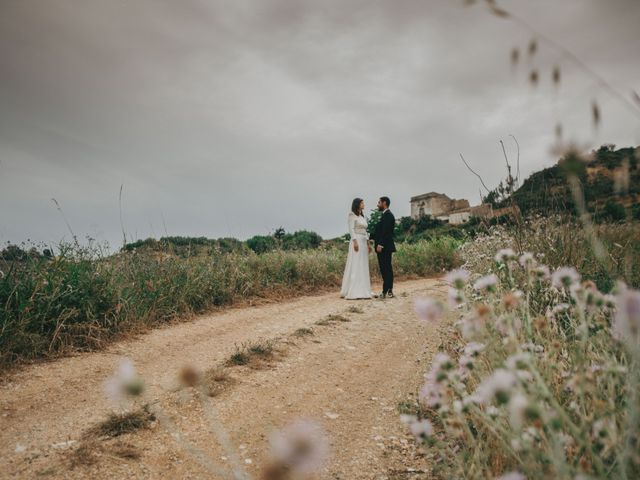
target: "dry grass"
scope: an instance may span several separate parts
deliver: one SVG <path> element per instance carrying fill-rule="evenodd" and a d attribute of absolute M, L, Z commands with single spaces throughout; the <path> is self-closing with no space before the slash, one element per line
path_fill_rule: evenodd
<path fill-rule="evenodd" d="M 236 383 L 236 380 L 232 377 L 229 374 L 223 367 L 215 367 L 205 372 L 203 376 L 203 386 L 205 390 L 210 397 L 218 396 L 227 390 Z"/>
<path fill-rule="evenodd" d="M 149 428 L 152 422 L 155 421 L 155 416 L 149 409 L 147 405 L 134 411 L 123 413 L 111 413 L 107 419 L 92 427 L 83 434 L 83 438 L 117 437 L 124 434 L 133 433 L 139 430 Z"/>
<path fill-rule="evenodd" d="M 348 322 L 352 321 L 348 318 L 342 315 L 336 314 L 330 314 L 324 318 L 314 323 L 317 325 L 322 326 L 326 326 L 331 325 L 338 322 Z"/>
<path fill-rule="evenodd" d="M 272 361 L 276 360 L 280 357 L 284 355 L 284 350 L 275 348 L 279 340 L 276 339 L 270 339 L 266 340 L 258 340 L 254 342 L 247 342 L 240 345 L 235 345 L 236 350 L 224 364 L 229 367 L 238 366 L 247 366 L 251 368 L 258 369 L 264 368 L 270 366 Z"/>
<path fill-rule="evenodd" d="M 363 309 L 354 305 L 352 306 L 350 306 L 347 310 L 348 313 L 360 314 L 364 313 Z"/>
<path fill-rule="evenodd" d="M 314 333 L 313 329 L 304 327 L 296 330 L 293 334 L 293 336 L 300 338 L 302 338 L 308 336 L 315 334 Z"/>

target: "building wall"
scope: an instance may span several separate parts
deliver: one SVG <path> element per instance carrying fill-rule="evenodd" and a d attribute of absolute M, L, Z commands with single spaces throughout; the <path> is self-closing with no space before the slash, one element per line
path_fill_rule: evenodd
<path fill-rule="evenodd" d="M 454 224 L 456 225 L 465 223 L 469 221 L 470 217 L 470 211 L 467 210 L 467 211 L 451 213 L 449 216 L 449 222 L 450 224 Z"/>

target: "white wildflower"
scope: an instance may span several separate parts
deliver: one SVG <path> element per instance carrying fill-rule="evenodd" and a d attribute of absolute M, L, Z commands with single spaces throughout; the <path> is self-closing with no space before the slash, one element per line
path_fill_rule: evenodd
<path fill-rule="evenodd" d="M 448 303 L 451 308 L 456 308 L 460 305 L 464 303 L 464 295 L 461 290 L 458 290 L 454 288 L 448 288 Z"/>
<path fill-rule="evenodd" d="M 104 386 L 105 392 L 114 405 L 121 406 L 125 398 L 141 395 L 144 389 L 144 384 L 141 378 L 137 374 L 133 363 L 129 358 L 121 361 L 115 374 L 105 382 Z"/>
<path fill-rule="evenodd" d="M 329 449 L 329 440 L 320 426 L 312 422 L 303 420 L 297 420 L 278 431 L 271 434 L 270 440 L 273 456 L 280 463 L 301 474 L 309 474 L 320 469 L 326 460 Z"/>
<path fill-rule="evenodd" d="M 535 258 L 533 254 L 529 252 L 525 252 L 520 256 L 519 261 L 520 265 L 525 268 L 530 268 L 535 265 Z"/>
<path fill-rule="evenodd" d="M 491 403 L 495 400 L 498 404 L 504 404 L 508 402 L 512 392 L 517 384 L 517 378 L 512 371 L 502 369 L 496 369 L 490 377 L 484 379 L 477 389 L 476 392 L 485 404 Z"/>
<path fill-rule="evenodd" d="M 433 432 L 433 427 L 430 421 L 426 419 L 421 420 L 412 422 L 409 426 L 411 433 L 419 440 L 424 440 L 432 436 Z"/>
<path fill-rule="evenodd" d="M 456 270 L 449 271 L 445 277 L 445 281 L 450 285 L 456 289 L 459 290 L 463 289 L 469 279 L 469 272 L 464 269 L 456 269 Z"/>
<path fill-rule="evenodd" d="M 419 319 L 426 323 L 436 323 L 441 319 L 444 311 L 442 304 L 438 301 L 431 298 L 422 298 L 416 300 L 414 304 L 415 312 Z"/>
<path fill-rule="evenodd" d="M 498 478 L 497 480 L 526 480 L 526 476 L 519 472 L 515 471 L 511 471 L 511 472 L 506 473 L 499 477 Z"/>
<path fill-rule="evenodd" d="M 577 271 L 572 267 L 561 267 L 554 271 L 551 278 L 552 285 L 558 289 L 568 288 L 572 285 L 579 282 L 581 278 Z"/>
<path fill-rule="evenodd" d="M 498 277 L 494 274 L 490 274 L 479 279 L 474 283 L 474 289 L 478 291 L 486 290 L 490 291 L 494 291 L 496 286 L 499 281 Z"/>
<path fill-rule="evenodd" d="M 507 358 L 505 364 L 509 369 L 513 371 L 518 370 L 524 370 L 528 369 L 529 363 L 531 360 L 531 355 L 527 353 L 518 353 L 520 354 L 515 354 Z"/>
<path fill-rule="evenodd" d="M 482 352 L 485 348 L 485 344 L 484 344 L 477 342 L 471 342 L 467 344 L 466 344 L 464 348 L 464 353 L 469 356 L 474 357 L 478 356 L 480 352 Z"/>
<path fill-rule="evenodd" d="M 508 261 L 515 260 L 517 257 L 515 253 L 511 248 L 506 248 L 508 249 L 502 249 L 498 251 L 494 258 L 496 262 L 501 263 L 507 263 Z"/>
<path fill-rule="evenodd" d="M 617 307 L 612 324 L 612 332 L 615 338 L 622 340 L 631 345 L 636 345 L 640 337 L 640 291 L 623 287 L 616 296 L 615 302 Z"/>

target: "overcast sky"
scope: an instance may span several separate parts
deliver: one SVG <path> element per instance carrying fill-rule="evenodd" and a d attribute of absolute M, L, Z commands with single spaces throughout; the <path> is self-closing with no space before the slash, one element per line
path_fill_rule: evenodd
<path fill-rule="evenodd" d="M 119 187 L 123 185 L 123 225 L 131 238 L 171 235 L 244 238 L 283 226 L 286 230 L 311 229 L 329 238 L 346 232 L 346 217 L 352 198 L 360 195 L 371 208 L 380 195 L 390 195 L 395 216 L 409 215 L 409 197 L 434 190 L 479 203 L 479 182 L 459 162 L 461 152 L 492 188 L 505 173 L 499 140 L 504 138 L 510 155 L 516 159 L 511 133 L 520 141 L 522 178 L 557 160 L 550 152 L 556 122 L 564 124 L 564 138 L 589 147 L 611 142 L 619 146 L 640 145 L 640 115 L 608 93 L 557 50 L 542 42 L 533 60 L 523 54 L 517 69 L 508 62 L 513 46 L 525 50 L 533 35 L 519 24 L 490 15 L 482 4 L 464 8 L 462 0 L 271 0 L 235 1 L 187 0 L 0 0 L 0 242 L 31 240 L 55 242 L 70 235 L 51 198 L 57 199 L 77 236 L 89 235 L 117 246 L 122 240 L 118 203 Z M 631 90 L 640 91 L 640 0 L 511 0 L 499 4 L 571 51 L 629 99 Z M 598 131 L 592 129 L 590 107 L 593 98 L 601 105 L 603 123 Z M 533 90 L 526 80 L 531 67 L 540 69 L 540 86 Z M 554 90 L 550 71 L 558 63 L 562 71 L 562 86 Z"/>

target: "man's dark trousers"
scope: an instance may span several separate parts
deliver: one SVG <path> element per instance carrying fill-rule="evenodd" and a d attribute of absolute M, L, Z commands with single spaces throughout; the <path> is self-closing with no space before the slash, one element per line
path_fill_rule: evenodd
<path fill-rule="evenodd" d="M 377 254 L 378 261 L 381 274 L 383 281 L 383 287 L 382 291 L 385 295 L 393 290 L 393 275 L 392 258 L 393 252 L 387 250 L 383 248 L 382 252 L 378 253 Z"/>

